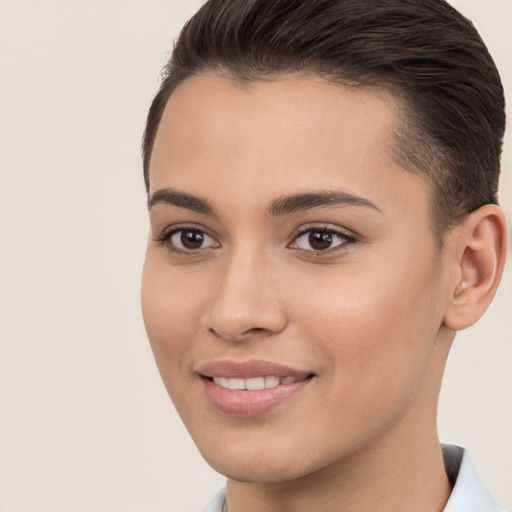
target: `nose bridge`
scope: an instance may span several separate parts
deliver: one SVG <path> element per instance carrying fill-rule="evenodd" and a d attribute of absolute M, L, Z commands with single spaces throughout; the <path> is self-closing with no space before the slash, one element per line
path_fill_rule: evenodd
<path fill-rule="evenodd" d="M 283 309 L 276 292 L 275 279 L 272 263 L 263 250 L 258 250 L 247 245 L 240 244 L 229 252 L 219 266 L 217 277 L 214 281 L 215 288 L 212 292 L 209 308 L 206 318 L 206 327 L 220 337 L 233 341 L 239 340 L 250 333 L 263 332 L 270 334 L 278 332 L 283 329 L 286 321 Z"/>

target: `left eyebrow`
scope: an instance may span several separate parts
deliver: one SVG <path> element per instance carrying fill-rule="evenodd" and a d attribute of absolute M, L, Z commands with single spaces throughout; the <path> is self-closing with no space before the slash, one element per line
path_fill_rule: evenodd
<path fill-rule="evenodd" d="M 217 217 L 218 215 L 214 206 L 207 200 L 200 197 L 176 190 L 168 188 L 156 190 L 148 200 L 148 208 L 150 209 L 157 204 L 165 204 L 207 215 L 213 217 Z"/>
<path fill-rule="evenodd" d="M 319 207 L 331 207 L 360 206 L 372 209 L 382 213 L 382 211 L 373 203 L 369 200 L 353 194 L 343 191 L 321 191 L 317 192 L 304 193 L 281 197 L 273 201 L 268 209 L 268 213 L 273 216 L 279 216 Z"/>

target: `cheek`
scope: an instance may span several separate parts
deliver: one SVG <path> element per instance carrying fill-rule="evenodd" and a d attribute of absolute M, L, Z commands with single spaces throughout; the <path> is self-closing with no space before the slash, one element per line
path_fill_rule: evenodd
<path fill-rule="evenodd" d="M 301 328 L 320 356 L 324 358 L 338 385 L 351 390 L 356 394 L 370 397 L 380 390 L 387 389 L 391 394 L 406 393 L 424 377 L 442 318 L 442 308 L 437 299 L 436 273 L 432 265 L 406 267 L 395 260 L 395 268 L 365 266 L 364 271 L 358 272 L 356 268 L 339 269 L 319 280 L 302 283 L 302 300 L 296 303 L 301 312 L 297 311 L 293 317 L 301 319 Z"/>
<path fill-rule="evenodd" d="M 147 255 L 143 271 L 141 297 L 143 318 L 150 343 L 158 366 L 164 378 L 167 373 L 163 366 L 180 367 L 191 345 L 190 341 L 197 329 L 199 324 L 197 315 L 198 305 L 197 290 L 188 278 L 185 288 L 181 282 L 184 278 L 177 272 L 171 273 L 165 262 L 159 263 L 158 258 Z"/>

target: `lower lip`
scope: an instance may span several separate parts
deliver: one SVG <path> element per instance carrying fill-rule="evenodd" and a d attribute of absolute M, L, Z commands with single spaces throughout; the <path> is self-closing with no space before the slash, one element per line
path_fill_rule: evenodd
<path fill-rule="evenodd" d="M 285 384 L 259 390 L 232 390 L 219 386 L 212 381 L 207 379 L 203 379 L 205 387 L 206 396 L 215 408 L 223 413 L 234 416 L 245 417 L 252 417 L 264 414 L 276 408 L 306 387 L 310 382 L 312 378 L 308 378 L 299 382 L 289 384 Z"/>

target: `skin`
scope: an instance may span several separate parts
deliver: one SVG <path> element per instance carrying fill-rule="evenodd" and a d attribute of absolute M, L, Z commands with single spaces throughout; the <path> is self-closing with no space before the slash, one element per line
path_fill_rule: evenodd
<path fill-rule="evenodd" d="M 156 138 L 150 166 L 150 233 L 142 285 L 142 305 L 147 332 L 163 381 L 180 415 L 206 461 L 228 477 L 227 498 L 228 512 L 317 510 L 442 511 L 450 493 L 436 431 L 437 399 L 446 358 L 456 330 L 471 324 L 483 313 L 494 293 L 503 266 L 505 227 L 500 209 L 489 205 L 471 215 L 447 236 L 442 249 L 436 243 L 430 218 L 430 186 L 421 176 L 404 170 L 391 157 L 392 132 L 400 127 L 397 100 L 387 92 L 350 88 L 289 76 L 275 81 L 240 84 L 218 74 L 190 78 L 170 96 Z M 197 367 L 218 359 L 241 362 L 255 359 L 280 363 L 315 374 L 306 387 L 272 411 L 251 418 L 223 414 L 207 400 Z M 343 202 L 286 212 L 270 211 L 277 200 L 293 195 L 324 192 L 345 194 Z M 186 228 L 205 232 L 203 245 L 193 251 L 179 246 L 181 233 L 163 240 L 163 233 Z M 207 201 L 215 212 L 198 211 L 191 203 L 169 199 L 162 191 L 175 190 Z M 317 251 L 308 241 L 313 230 L 336 230 L 330 249 Z"/>

